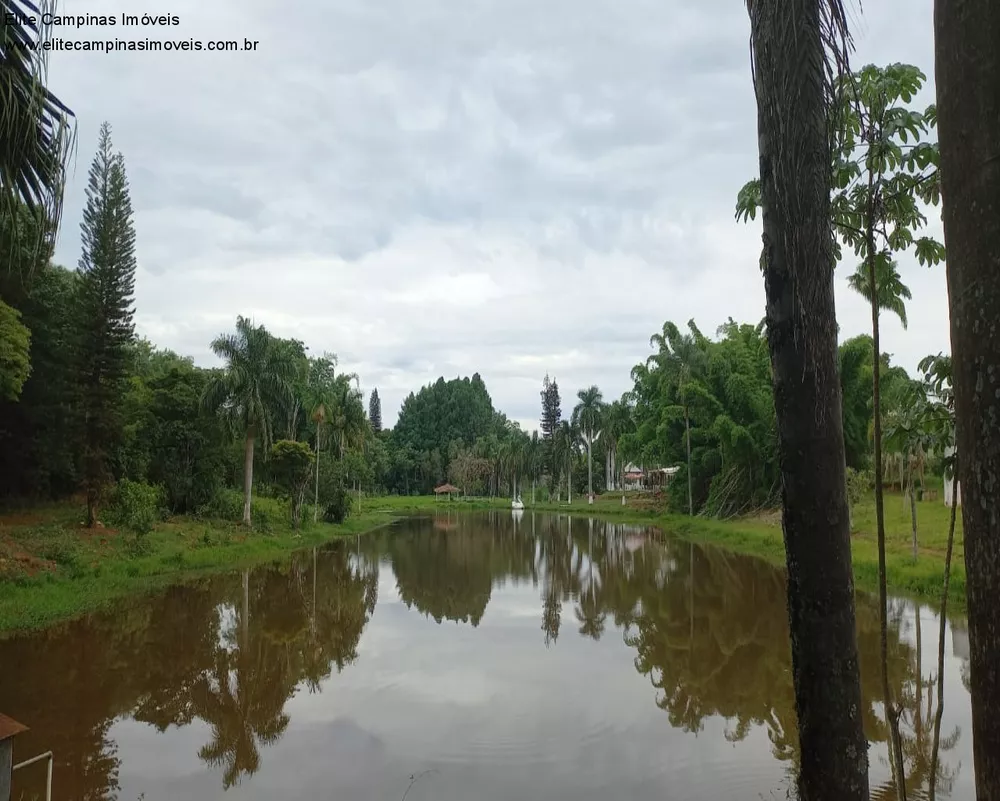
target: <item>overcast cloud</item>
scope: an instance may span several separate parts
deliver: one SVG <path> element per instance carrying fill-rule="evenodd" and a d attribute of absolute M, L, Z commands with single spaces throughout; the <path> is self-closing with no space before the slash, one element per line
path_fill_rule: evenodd
<path fill-rule="evenodd" d="M 86 177 L 101 122 L 108 119 L 129 171 L 138 239 L 137 326 L 140 333 L 207 366 L 215 362 L 208 343 L 243 314 L 266 324 L 275 334 L 303 339 L 313 353 L 336 352 L 344 369 L 358 372 L 365 393 L 378 386 L 386 424 L 394 423 L 402 397 L 432 380 L 481 372 L 497 407 L 529 428 L 536 427 L 541 379 L 547 371 L 558 379 L 567 412 L 578 388 L 597 383 L 609 400 L 630 387 L 629 369 L 649 354 L 648 338 L 669 318 L 682 325 L 692 316 L 707 334 L 728 318 L 755 323 L 763 317 L 763 284 L 758 267 L 760 224 L 742 225 L 732 217 L 736 192 L 756 171 L 756 113 L 750 77 L 747 15 L 742 0 L 333 0 L 217 0 L 208 4 L 194 0 L 60 0 L 60 14 L 178 14 L 179 27 L 56 29 L 63 38 L 259 39 L 258 52 L 52 53 L 51 86 L 79 115 L 78 155 L 69 186 L 57 260 L 75 266 Z M 932 0 L 885 0 L 854 13 L 858 63 L 908 61 L 932 76 Z M 911 371 L 924 354 L 949 349 L 945 272 L 902 259 L 902 272 L 913 292 L 909 333 L 886 317 L 883 346 Z M 868 331 L 867 306 L 845 286 L 850 266 L 838 271 L 838 312 L 844 337 Z"/>

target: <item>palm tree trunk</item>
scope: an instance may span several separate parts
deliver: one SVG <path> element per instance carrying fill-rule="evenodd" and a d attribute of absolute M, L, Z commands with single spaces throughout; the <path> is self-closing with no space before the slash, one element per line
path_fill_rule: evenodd
<path fill-rule="evenodd" d="M 691 451 L 690 432 L 688 407 L 685 405 L 685 418 L 687 462 L 688 506 L 689 516 L 693 516 L 693 503 L 692 480 L 691 455 Z"/>
<path fill-rule="evenodd" d="M 251 515 L 251 502 L 253 475 L 254 449 L 255 433 L 251 428 L 246 434 L 245 445 L 244 468 L 244 495 L 243 524 L 249 528 L 252 524 Z"/>
<path fill-rule="evenodd" d="M 592 437 L 588 431 L 587 447 L 588 473 L 588 502 L 592 502 L 593 497 L 592 478 Z"/>
<path fill-rule="evenodd" d="M 1000 86 L 1000 3 L 985 1 L 936 0 L 935 7 L 935 61 L 943 207 L 953 362 L 953 377 L 968 600 L 973 749 L 977 799 L 1000 799 L 1000 653 L 1000 625 L 997 620 L 996 588 L 1000 585 L 1000 418 L 1000 268 Z"/>
<path fill-rule="evenodd" d="M 834 258 L 830 224 L 831 159 L 825 81 L 824 48 L 819 0 L 754 0 L 749 4 L 757 100 L 768 347 L 771 356 L 781 475 L 792 669 L 800 742 L 799 798 L 803 801 L 869 801 L 867 743 L 864 735 L 849 532 L 834 290 Z"/>
<path fill-rule="evenodd" d="M 918 557 L 917 515 L 917 511 L 915 495 L 915 489 L 911 473 L 909 484 L 909 499 L 912 534 L 912 558 L 915 564 Z"/>
<path fill-rule="evenodd" d="M 314 524 L 318 519 L 318 500 L 320 469 L 320 448 L 321 426 L 321 422 L 317 422 L 316 447 L 315 470 L 314 514 Z"/>

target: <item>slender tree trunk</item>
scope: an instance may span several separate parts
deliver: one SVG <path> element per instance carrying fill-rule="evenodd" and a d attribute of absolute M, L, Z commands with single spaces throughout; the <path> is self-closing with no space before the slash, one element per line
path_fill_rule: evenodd
<path fill-rule="evenodd" d="M 241 630 L 242 638 L 241 647 L 245 650 L 248 646 L 249 614 L 249 569 L 244 569 L 242 576 L 242 590 L 243 594 L 242 603 Z"/>
<path fill-rule="evenodd" d="M 868 744 L 862 726 L 862 710 L 848 516 L 834 290 L 834 257 L 830 226 L 831 157 L 824 80 L 824 53 L 818 0 L 755 0 L 750 4 L 758 112 L 767 326 L 767 338 L 771 357 L 782 482 L 784 536 L 788 574 L 788 602 L 793 674 L 801 758 L 798 782 L 800 801 L 868 801 Z"/>
<path fill-rule="evenodd" d="M 888 726 L 890 731 L 889 752 L 897 798 L 901 801 L 906 799 L 905 778 L 899 729 L 899 712 L 894 701 L 888 674 L 888 616 L 883 483 L 877 478 L 875 485 L 875 498 L 878 554 L 879 558 L 880 640 L 880 664 L 884 706 Z M 868 250 L 867 267 L 871 292 L 870 302 L 872 322 L 873 352 L 873 413 L 874 463 L 876 476 L 882 476 L 883 470 L 880 382 L 880 330 L 877 276 L 875 262 L 875 225 L 876 215 L 873 171 L 868 171 L 868 206 L 866 210 L 866 237 Z M 900 488 L 904 493 L 902 460 L 900 461 Z"/>
<path fill-rule="evenodd" d="M 315 482 L 314 505 L 314 524 L 318 519 L 318 501 L 320 470 L 320 454 L 321 422 L 317 422 L 316 447 L 315 470 Z"/>
<path fill-rule="evenodd" d="M 572 455 L 570 454 L 567 458 L 567 480 L 568 502 L 571 506 L 572 500 L 572 491 L 571 487 L 572 479 Z"/>
<path fill-rule="evenodd" d="M 935 7 L 935 59 L 943 209 L 950 311 L 956 422 L 968 600 L 973 746 L 977 799 L 1000 799 L 1000 618 L 997 614 L 997 589 L 1000 585 L 1000 321 L 1000 69 L 1000 5 L 994 0 L 937 0 Z"/>
<path fill-rule="evenodd" d="M 936 793 L 936 782 L 940 745 L 940 734 L 943 715 L 944 691 L 944 661 L 950 576 L 957 511 L 957 504 L 953 503 L 951 507 L 949 529 L 945 558 L 944 575 L 939 625 L 937 674 L 937 708 L 935 714 L 931 758 L 929 785 L 929 800 L 935 801 Z M 952 484 L 952 497 L 956 496 L 958 483 L 958 468 L 953 471 Z"/>
<path fill-rule="evenodd" d="M 588 500 L 591 501 L 593 496 L 592 479 L 592 437 L 590 433 L 588 433 L 587 448 L 588 470 Z"/>
<path fill-rule="evenodd" d="M 246 434 L 245 445 L 244 470 L 244 495 L 243 524 L 249 528 L 252 525 L 251 510 L 254 452 L 255 434 L 252 429 Z"/>
<path fill-rule="evenodd" d="M 916 563 L 918 556 L 917 516 L 917 510 L 915 494 L 915 489 L 912 474 L 909 483 L 909 500 L 911 521 L 912 537 L 912 558 L 914 563 Z"/>
<path fill-rule="evenodd" d="M 690 433 L 688 407 L 685 405 L 686 452 L 687 450 L 687 472 L 688 506 L 689 516 L 693 516 L 693 500 L 692 483 L 691 460 L 691 450 Z"/>

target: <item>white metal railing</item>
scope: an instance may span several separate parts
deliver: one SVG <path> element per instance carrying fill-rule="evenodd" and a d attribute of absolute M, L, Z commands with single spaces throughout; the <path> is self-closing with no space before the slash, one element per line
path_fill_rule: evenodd
<path fill-rule="evenodd" d="M 51 801 L 52 797 L 52 789 L 53 769 L 54 759 L 52 751 L 49 751 L 17 764 L 13 766 L 12 772 L 30 766 L 43 760 L 47 760 L 46 801 Z"/>

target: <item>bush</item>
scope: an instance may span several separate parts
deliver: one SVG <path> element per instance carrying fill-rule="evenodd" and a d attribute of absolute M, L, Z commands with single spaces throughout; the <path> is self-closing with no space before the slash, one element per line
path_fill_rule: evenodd
<path fill-rule="evenodd" d="M 870 470 L 863 470 L 861 471 L 848 467 L 846 471 L 847 477 L 847 491 L 849 504 L 852 508 L 872 492 L 874 485 L 874 473 Z"/>
<path fill-rule="evenodd" d="M 350 513 L 353 500 L 352 496 L 342 487 L 338 487 L 332 494 L 332 501 L 328 504 L 324 514 L 324 521 L 328 523 L 342 524 Z"/>
<path fill-rule="evenodd" d="M 105 516 L 108 522 L 117 527 L 127 529 L 139 535 L 148 534 L 159 520 L 163 520 L 164 504 L 164 494 L 161 487 L 123 478 L 114 487 Z"/>
<path fill-rule="evenodd" d="M 197 513 L 199 517 L 237 522 L 241 520 L 243 507 L 243 494 L 236 490 L 228 488 L 220 488 L 203 504 L 198 508 Z"/>
<path fill-rule="evenodd" d="M 209 501 L 200 507 L 197 513 L 200 518 L 212 520 L 221 520 L 237 523 L 242 521 L 244 498 L 242 491 L 228 488 L 223 488 L 216 492 Z M 252 530 L 264 533 L 269 533 L 277 529 L 287 527 L 287 517 L 278 501 L 268 498 L 261 498 L 254 494 L 251 500 L 251 512 Z"/>

